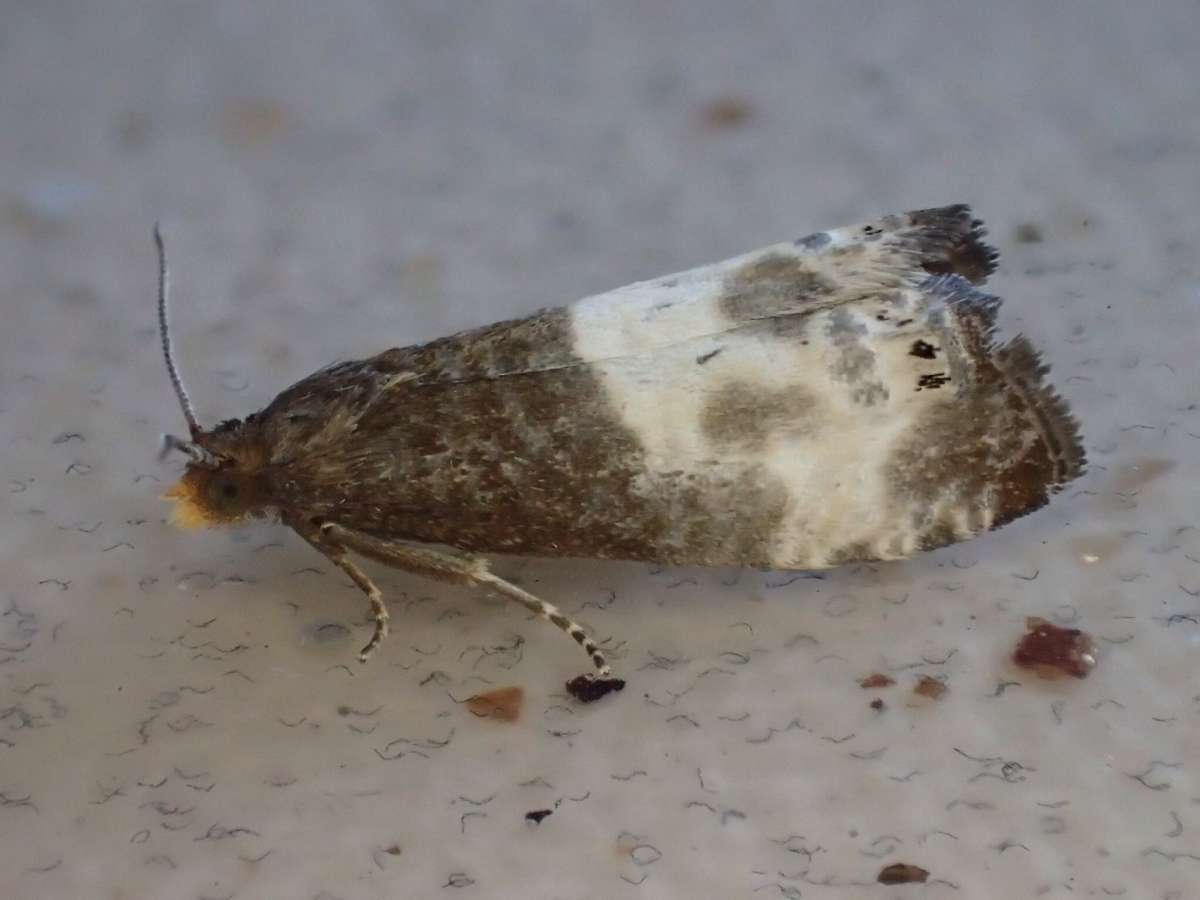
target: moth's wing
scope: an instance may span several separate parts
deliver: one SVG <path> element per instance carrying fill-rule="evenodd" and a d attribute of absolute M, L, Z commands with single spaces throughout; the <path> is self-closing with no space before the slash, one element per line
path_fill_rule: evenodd
<path fill-rule="evenodd" d="M 863 558 L 895 558 L 973 535 L 1035 509 L 1083 469 L 1083 456 L 1074 421 L 1044 379 L 1045 369 L 1023 338 L 997 347 L 992 338 L 996 302 L 970 285 L 990 272 L 995 258 L 965 206 L 893 217 L 858 229 L 844 229 L 582 301 L 578 304 L 339 367 L 286 391 L 263 415 L 286 435 L 279 483 L 298 486 L 293 505 L 385 535 L 491 552 L 645 559 L 679 563 L 811 569 Z"/>
<path fill-rule="evenodd" d="M 388 351 L 378 359 L 390 370 L 416 372 L 424 384 L 519 375 L 579 364 L 576 340 L 581 332 L 604 335 L 604 342 L 589 349 L 587 358 L 643 353 L 723 331 L 750 321 L 811 312 L 888 291 L 917 286 L 932 274 L 957 274 L 981 284 L 995 268 L 997 253 L 984 242 L 984 227 L 964 204 L 887 216 L 866 224 L 820 232 L 713 264 L 630 285 L 522 319 L 498 323 L 439 339 L 424 345 Z"/>

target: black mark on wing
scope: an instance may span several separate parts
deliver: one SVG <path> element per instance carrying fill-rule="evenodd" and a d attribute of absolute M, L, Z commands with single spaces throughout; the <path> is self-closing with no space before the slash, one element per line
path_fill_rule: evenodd
<path fill-rule="evenodd" d="M 919 391 L 923 389 L 934 389 L 939 388 L 951 380 L 949 375 L 941 372 L 922 375 L 919 377 L 916 390 Z"/>
<path fill-rule="evenodd" d="M 936 358 L 937 348 L 923 340 L 919 339 L 912 344 L 910 351 L 911 356 L 926 359 L 932 359 Z"/>

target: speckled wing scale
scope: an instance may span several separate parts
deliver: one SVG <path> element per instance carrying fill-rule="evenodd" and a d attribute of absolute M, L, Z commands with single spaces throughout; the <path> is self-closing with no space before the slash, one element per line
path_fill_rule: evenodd
<path fill-rule="evenodd" d="M 1044 377 L 1046 369 L 1024 337 L 999 345 L 992 340 L 998 300 L 975 289 L 993 271 L 996 257 L 966 206 L 954 206 L 891 216 L 867 225 L 823 232 L 686 272 L 632 285 L 560 308 L 322 370 L 285 391 L 270 406 L 204 445 L 209 452 L 232 459 L 238 447 L 255 447 L 255 491 L 287 521 L 336 525 L 375 541 L 446 545 L 460 554 L 488 553 L 642 560 L 673 564 L 810 570 L 865 559 L 895 559 L 966 538 L 1032 511 L 1083 470 L 1084 459 L 1075 423 Z M 579 629 L 554 611 L 556 625 Z"/>

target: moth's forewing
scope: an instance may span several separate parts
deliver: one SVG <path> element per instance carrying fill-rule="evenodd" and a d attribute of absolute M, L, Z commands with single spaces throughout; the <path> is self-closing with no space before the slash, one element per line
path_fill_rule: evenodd
<path fill-rule="evenodd" d="M 1074 421 L 1043 379 L 1044 369 L 1028 343 L 992 344 L 996 300 L 970 287 L 990 273 L 995 258 L 966 207 L 947 207 L 815 235 L 720 263 L 615 290 L 565 307 L 330 368 L 292 387 L 256 417 L 271 450 L 271 490 L 285 513 L 336 521 L 373 534 L 484 552 L 646 560 L 683 564 L 814 569 L 863 558 L 895 558 L 971 536 L 1035 509 L 1083 469 L 1083 456 Z"/>

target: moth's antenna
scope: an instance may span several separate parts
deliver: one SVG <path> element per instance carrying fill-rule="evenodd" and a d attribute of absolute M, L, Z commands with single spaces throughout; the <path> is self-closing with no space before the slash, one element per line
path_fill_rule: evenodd
<path fill-rule="evenodd" d="M 202 431 L 187 392 L 178 373 L 173 356 L 168 319 L 169 272 L 164 242 L 159 223 L 155 222 L 153 233 L 159 259 L 159 279 L 158 310 L 161 344 L 170 379 L 176 393 L 189 428 L 190 434 L 194 440 Z"/>

